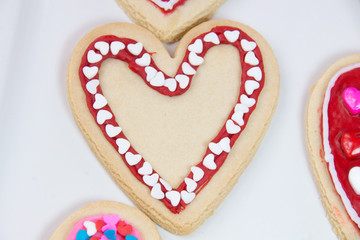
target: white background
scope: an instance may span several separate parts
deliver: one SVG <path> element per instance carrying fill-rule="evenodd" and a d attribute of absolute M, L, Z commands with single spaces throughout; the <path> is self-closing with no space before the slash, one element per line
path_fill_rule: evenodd
<path fill-rule="evenodd" d="M 91 151 L 74 120 L 67 100 L 65 83 L 68 60 L 76 43 L 86 33 L 95 27 L 109 22 L 130 21 L 114 0 L 14 0 L 10 1 L 0 0 L 0 239 L 47 239 L 68 215 L 90 202 L 101 200 L 113 200 L 133 205 L 115 184 Z M 360 52 L 360 0 L 305 0 L 299 1 L 277 0 L 228 0 L 212 18 L 219 19 L 223 18 L 239 21 L 251 26 L 263 35 L 271 45 L 279 62 L 281 77 L 281 91 L 278 108 L 268 131 L 253 161 L 240 178 L 238 183 L 223 203 L 207 221 L 194 233 L 185 237 L 173 235 L 159 227 L 160 234 L 164 240 L 261 239 L 336 239 L 321 203 L 310 168 L 306 148 L 304 123 L 306 107 L 310 88 L 322 72 L 341 57 Z M 173 51 L 175 44 L 167 48 Z"/>

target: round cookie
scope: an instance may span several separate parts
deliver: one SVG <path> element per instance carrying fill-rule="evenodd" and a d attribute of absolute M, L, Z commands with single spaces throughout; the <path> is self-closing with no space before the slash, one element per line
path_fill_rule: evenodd
<path fill-rule="evenodd" d="M 208 20 L 225 0 L 209 0 L 205 1 L 201 0 L 125 0 L 117 0 L 118 3 L 134 22 L 146 28 L 155 34 L 161 41 L 170 42 L 177 41 L 186 31 L 204 21 Z"/>
<path fill-rule="evenodd" d="M 308 148 L 312 170 L 320 193 L 323 204 L 327 212 L 328 217 L 333 226 L 335 232 L 340 239 L 360 239 L 360 233 L 358 225 L 360 224 L 359 217 L 360 192 L 356 192 L 359 185 L 357 168 L 360 164 L 357 152 L 360 146 L 357 142 L 357 128 L 360 122 L 359 116 L 355 109 L 357 105 L 358 94 L 357 90 L 360 89 L 360 55 L 353 55 L 340 60 L 333 65 L 323 74 L 312 88 L 311 94 L 308 106 L 306 124 L 307 138 Z"/>
<path fill-rule="evenodd" d="M 57 229 L 50 238 L 50 240 L 55 240 L 102 239 L 117 239 L 136 240 L 159 240 L 161 239 L 154 223 L 145 215 L 140 211 L 127 205 L 121 203 L 110 201 L 101 201 L 89 204 L 68 217 Z"/>
<path fill-rule="evenodd" d="M 91 148 L 115 181 L 137 206 L 161 226 L 175 234 L 188 234 L 197 229 L 214 211 L 234 186 L 243 171 L 251 161 L 269 124 L 277 103 L 279 91 L 279 75 L 276 60 L 269 46 L 261 36 L 249 27 L 239 23 L 225 20 L 218 20 L 204 23 L 189 31 L 180 42 L 174 56 L 170 57 L 161 42 L 146 30 L 136 25 L 125 23 L 108 24 L 92 31 L 79 42 L 70 60 L 67 83 L 69 99 L 75 118 Z"/>

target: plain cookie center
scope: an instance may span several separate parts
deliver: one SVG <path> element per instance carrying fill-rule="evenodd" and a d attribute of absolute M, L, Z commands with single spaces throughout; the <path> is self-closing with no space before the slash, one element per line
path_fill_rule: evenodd
<path fill-rule="evenodd" d="M 218 46 L 209 50 L 205 57 L 205 61 L 198 69 L 196 74 L 193 78 L 189 90 L 180 96 L 170 97 L 161 94 L 147 86 L 143 79 L 129 69 L 127 63 L 116 60 L 108 60 L 104 62 L 100 71 L 101 87 L 106 97 L 119 125 L 135 150 L 143 156 L 144 160 L 150 163 L 155 171 L 173 187 L 177 187 L 189 173 L 191 167 L 199 163 L 203 158 L 209 143 L 218 133 L 225 123 L 239 96 L 241 76 L 241 69 L 239 55 L 232 46 Z M 179 66 L 173 66 L 174 70 Z"/>

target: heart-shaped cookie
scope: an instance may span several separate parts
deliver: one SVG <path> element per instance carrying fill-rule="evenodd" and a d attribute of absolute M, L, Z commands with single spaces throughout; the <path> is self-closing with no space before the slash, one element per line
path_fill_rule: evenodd
<path fill-rule="evenodd" d="M 155 34 L 160 40 L 167 42 L 172 42 L 177 40 L 189 29 L 210 18 L 218 8 L 225 0 L 209 0 L 205 1 L 201 0 L 117 0 L 118 3 L 125 11 L 133 21 L 145 27 Z"/>
<path fill-rule="evenodd" d="M 117 240 L 123 239 L 130 240 L 159 240 L 161 239 L 154 223 L 145 215 L 140 211 L 134 208 L 121 203 L 109 201 L 101 201 L 87 205 L 71 215 L 61 224 L 53 234 L 49 240 Z"/>
<path fill-rule="evenodd" d="M 355 55 L 343 59 L 331 66 L 320 78 L 312 90 L 307 113 L 307 133 L 308 147 L 313 171 L 321 194 L 322 200 L 335 231 L 340 239 L 360 239 L 360 234 L 360 160 L 359 156 L 360 150 L 360 143 L 358 133 L 360 130 L 360 117 L 357 113 L 358 90 L 360 89 L 360 55 Z"/>
<path fill-rule="evenodd" d="M 75 118 L 94 152 L 115 180 L 135 203 L 154 220 L 169 231 L 179 234 L 185 234 L 195 230 L 211 214 L 233 187 L 239 176 L 251 160 L 265 132 L 275 108 L 279 89 L 279 79 L 276 61 L 270 48 L 260 35 L 248 27 L 232 21 L 219 20 L 204 23 L 191 30 L 180 42 L 174 58 L 170 57 L 159 40 L 142 28 L 128 23 L 109 24 L 96 29 L 83 38 L 76 48 L 70 62 L 68 74 L 68 92 L 70 102 Z M 93 59 L 94 54 L 102 55 Z"/>

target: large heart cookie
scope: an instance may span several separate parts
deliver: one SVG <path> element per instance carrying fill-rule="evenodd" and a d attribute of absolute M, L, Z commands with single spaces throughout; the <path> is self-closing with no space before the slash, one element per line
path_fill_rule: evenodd
<path fill-rule="evenodd" d="M 355 55 L 343 59 L 331 66 L 320 78 L 312 90 L 308 108 L 307 119 L 307 133 L 308 147 L 313 171 L 321 194 L 322 200 L 335 231 L 340 239 L 360 239 L 360 233 L 360 143 L 359 139 L 360 125 L 360 117 L 357 110 L 360 99 L 360 55 Z"/>
<path fill-rule="evenodd" d="M 117 240 L 123 239 L 130 240 L 159 240 L 161 239 L 154 223 L 145 215 L 140 211 L 132 207 L 120 203 L 109 201 L 101 201 L 87 205 L 71 215 L 61 224 L 53 234 L 49 240 Z"/>
<path fill-rule="evenodd" d="M 185 234 L 195 230 L 214 210 L 231 190 L 240 175 L 251 160 L 268 126 L 276 105 L 279 88 L 279 79 L 276 61 L 269 46 L 260 35 L 248 27 L 235 22 L 219 20 L 205 23 L 191 30 L 180 42 L 174 57 L 172 59 L 159 40 L 146 30 L 133 24 L 123 23 L 105 25 L 92 31 L 82 39 L 76 48 L 70 62 L 68 74 L 68 94 L 73 113 L 90 146 L 114 179 L 137 205 L 161 226 L 177 234 Z"/>
<path fill-rule="evenodd" d="M 210 18 L 218 8 L 225 0 L 209 0 L 205 1 L 201 0 L 116 0 L 131 18 L 135 22 L 145 27 L 154 33 L 161 41 L 172 42 L 178 40 L 187 30 Z"/>

